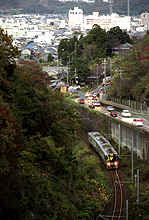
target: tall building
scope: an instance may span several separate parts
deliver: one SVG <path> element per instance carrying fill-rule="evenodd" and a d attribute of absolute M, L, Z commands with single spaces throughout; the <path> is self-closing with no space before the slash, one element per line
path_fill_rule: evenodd
<path fill-rule="evenodd" d="M 81 27 L 83 24 L 83 10 L 78 8 L 79 7 L 74 7 L 74 10 L 71 10 L 70 8 L 69 13 L 68 17 L 69 15 L 69 27 Z"/>

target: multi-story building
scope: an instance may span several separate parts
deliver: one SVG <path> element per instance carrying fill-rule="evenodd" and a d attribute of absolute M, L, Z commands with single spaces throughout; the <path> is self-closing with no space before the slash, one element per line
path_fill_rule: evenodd
<path fill-rule="evenodd" d="M 145 25 L 148 24 L 149 24 L 149 13 L 145 12 L 147 13 L 142 13 L 141 16 L 141 24 Z"/>
<path fill-rule="evenodd" d="M 68 17 L 69 15 L 69 27 L 81 27 L 83 24 L 83 10 L 78 8 L 79 7 L 74 7 L 74 10 L 71 10 L 70 8 L 69 13 Z"/>
<path fill-rule="evenodd" d="M 100 23 L 99 12 L 93 12 L 93 14 L 92 15 L 84 16 L 84 29 L 92 29 L 92 26 L 95 24 L 99 25 Z"/>
<path fill-rule="evenodd" d="M 110 17 L 110 15 L 100 15 L 100 17 L 98 12 L 93 12 L 93 14 L 84 17 L 84 29 L 92 29 L 92 26 L 95 24 L 99 25 L 102 29 L 104 29 L 109 32 L 110 28 L 118 26 L 123 30 L 130 31 L 130 16 L 119 16 L 118 14 L 114 13 L 112 13 Z"/>
<path fill-rule="evenodd" d="M 115 13 L 112 13 L 111 18 L 111 27 L 115 27 L 118 26 L 119 28 L 123 30 L 130 31 L 131 27 L 130 29 L 131 24 L 130 19 L 131 21 L 131 17 L 129 16 L 121 16 Z"/>

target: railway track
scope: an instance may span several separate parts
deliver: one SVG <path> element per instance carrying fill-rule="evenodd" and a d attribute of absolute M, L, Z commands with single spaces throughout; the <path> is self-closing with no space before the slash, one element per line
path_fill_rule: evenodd
<path fill-rule="evenodd" d="M 107 170 L 105 166 L 102 167 L 108 177 L 109 181 L 109 184 L 111 188 L 111 192 L 109 196 L 108 202 L 103 209 L 102 213 L 100 213 L 100 214 L 96 220 L 104 219 L 113 220 L 122 220 L 126 219 L 126 196 L 124 192 L 125 192 L 125 187 L 122 183 L 122 179 L 121 174 L 118 170 Z M 87 133 L 82 133 L 84 134 L 80 134 L 80 136 L 84 142 L 88 145 L 91 150 L 98 158 L 101 162 L 101 159 L 99 155 L 97 153 L 92 147 L 89 142 L 88 139 Z"/>
<path fill-rule="evenodd" d="M 111 188 L 111 193 L 109 197 L 109 204 L 104 211 L 106 214 L 108 210 L 108 214 L 109 215 L 105 214 L 104 217 L 112 220 L 121 220 L 126 218 L 124 212 L 125 208 L 123 209 L 124 204 L 123 189 L 123 184 L 121 183 L 121 179 L 120 175 L 119 175 L 117 170 L 109 170 L 109 173 L 111 178 L 111 182 L 113 185 L 112 190 Z"/>

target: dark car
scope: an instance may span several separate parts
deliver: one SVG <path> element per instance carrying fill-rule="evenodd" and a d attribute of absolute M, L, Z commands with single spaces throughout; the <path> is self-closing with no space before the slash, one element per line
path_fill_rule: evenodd
<path fill-rule="evenodd" d="M 80 98 L 82 99 L 79 99 L 79 103 L 84 104 L 84 99 Z"/>
<path fill-rule="evenodd" d="M 111 116 L 116 117 L 117 117 L 117 112 L 115 111 L 111 111 L 110 114 Z"/>
<path fill-rule="evenodd" d="M 93 108 L 91 109 L 95 108 L 95 105 L 94 104 L 90 104 L 89 107 L 89 108 Z"/>

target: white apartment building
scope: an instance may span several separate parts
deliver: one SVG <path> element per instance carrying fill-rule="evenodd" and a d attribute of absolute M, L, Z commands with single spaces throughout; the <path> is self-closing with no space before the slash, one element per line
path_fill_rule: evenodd
<path fill-rule="evenodd" d="M 109 15 L 101 15 L 100 17 L 98 12 L 93 12 L 93 14 L 84 17 L 84 29 L 92 29 L 92 26 L 95 24 L 99 25 L 101 28 L 107 30 L 105 31 L 109 31 L 112 28 L 118 26 L 123 30 L 130 31 L 130 16 L 119 16 L 118 14 L 114 13 L 113 12 L 111 16 Z"/>
<path fill-rule="evenodd" d="M 93 14 L 92 15 L 84 16 L 84 29 L 92 29 L 92 27 L 94 24 L 98 24 L 99 26 L 100 23 L 99 12 L 93 12 Z"/>
<path fill-rule="evenodd" d="M 121 16 L 115 13 L 112 13 L 111 18 L 111 27 L 113 27 L 120 26 L 118 27 L 122 30 L 130 31 L 131 29 L 131 17 L 129 16 Z"/>
<path fill-rule="evenodd" d="M 39 29 L 39 25 L 35 23 L 27 23 L 26 21 L 22 21 L 18 19 L 17 21 L 12 19 L 13 20 L 5 20 L 5 22 L 1 22 L 0 24 L 0 28 L 4 29 L 5 33 L 9 33 L 7 34 L 12 36 L 14 40 L 16 39 L 25 38 L 30 39 L 34 39 L 34 42 L 39 43 L 45 43 L 52 44 L 53 38 L 54 40 L 53 32 L 50 31 L 45 28 L 41 29 Z"/>
<path fill-rule="evenodd" d="M 69 18 L 69 27 L 81 27 L 83 24 L 83 10 L 78 8 L 79 7 L 74 7 L 74 10 L 71 10 L 70 8 L 68 16 Z"/>

